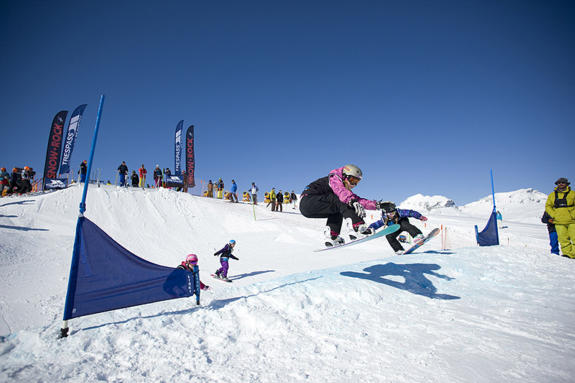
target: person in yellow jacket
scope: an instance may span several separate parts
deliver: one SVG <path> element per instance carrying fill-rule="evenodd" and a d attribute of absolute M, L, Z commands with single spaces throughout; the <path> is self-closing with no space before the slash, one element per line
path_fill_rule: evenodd
<path fill-rule="evenodd" d="M 266 207 L 270 205 L 269 204 L 271 204 L 271 211 L 276 211 L 276 197 L 277 197 L 276 193 L 275 188 L 272 188 L 270 192 L 269 191 L 269 196 L 270 202 Z"/>
<path fill-rule="evenodd" d="M 554 224 L 556 229 L 563 256 L 575 259 L 575 191 L 571 190 L 569 181 L 563 177 L 554 182 L 557 186 L 554 191 L 549 195 L 545 206 L 545 210 L 550 217 L 549 222 Z"/>

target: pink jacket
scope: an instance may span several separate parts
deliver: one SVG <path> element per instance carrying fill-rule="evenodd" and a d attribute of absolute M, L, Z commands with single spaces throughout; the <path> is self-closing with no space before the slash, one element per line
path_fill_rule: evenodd
<path fill-rule="evenodd" d="M 348 204 L 351 199 L 357 199 L 360 204 L 366 209 L 371 210 L 376 210 L 376 201 L 369 200 L 361 198 L 346 188 L 343 182 L 343 167 L 336 169 L 332 170 L 329 174 L 329 184 L 334 193 L 337 195 L 341 202 Z"/>

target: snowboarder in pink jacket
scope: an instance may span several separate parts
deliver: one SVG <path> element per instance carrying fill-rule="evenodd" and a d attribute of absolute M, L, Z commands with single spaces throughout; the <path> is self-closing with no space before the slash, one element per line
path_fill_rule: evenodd
<path fill-rule="evenodd" d="M 344 218 L 351 218 L 354 233 L 350 234 L 350 239 L 357 239 L 356 234 L 367 235 L 373 234 L 373 230 L 366 225 L 363 219 L 366 215 L 365 210 L 374 210 L 378 208 L 378 201 L 364 199 L 351 192 L 362 178 L 362 172 L 356 165 L 348 165 L 332 170 L 328 175 L 309 184 L 301 194 L 300 203 L 300 211 L 306 218 L 327 218 L 326 238 L 325 245 L 329 247 L 342 244 L 346 241 L 340 236 L 341 227 Z"/>

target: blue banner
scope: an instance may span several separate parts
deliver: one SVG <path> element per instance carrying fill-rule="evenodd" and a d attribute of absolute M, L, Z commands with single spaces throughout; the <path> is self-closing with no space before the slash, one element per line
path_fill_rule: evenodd
<path fill-rule="evenodd" d="M 116 242 L 94 223 L 84 217 L 78 217 L 75 242 L 64 315 L 64 320 L 91 314 L 160 301 L 196 295 L 196 303 L 199 304 L 200 292 L 199 271 L 196 265 L 193 273 L 182 269 L 167 267 L 151 263 L 133 254 Z"/>
<path fill-rule="evenodd" d="M 182 144 L 181 146 L 182 138 L 183 120 L 181 120 L 178 124 L 175 133 L 175 165 L 174 169 L 176 177 L 181 175 L 181 164 Z"/>
<path fill-rule="evenodd" d="M 70 172 L 70 165 L 71 157 L 77 135 L 80 122 L 83 113 L 87 105 L 88 104 L 82 104 L 75 109 L 72 114 L 69 122 L 67 132 L 64 138 L 64 142 L 61 161 L 60 170 L 60 176 L 67 176 Z"/>

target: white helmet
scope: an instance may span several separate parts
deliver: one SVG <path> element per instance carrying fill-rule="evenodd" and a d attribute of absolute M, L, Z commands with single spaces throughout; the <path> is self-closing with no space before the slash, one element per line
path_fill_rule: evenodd
<path fill-rule="evenodd" d="M 362 171 L 356 166 L 352 164 L 347 164 L 349 165 L 344 166 L 342 174 L 346 177 L 351 176 L 356 178 L 360 180 L 362 179 Z"/>

